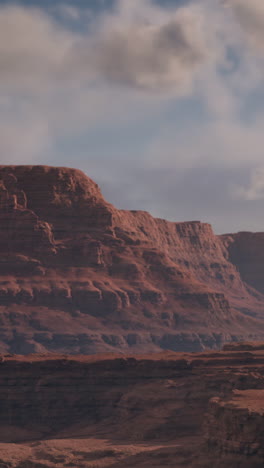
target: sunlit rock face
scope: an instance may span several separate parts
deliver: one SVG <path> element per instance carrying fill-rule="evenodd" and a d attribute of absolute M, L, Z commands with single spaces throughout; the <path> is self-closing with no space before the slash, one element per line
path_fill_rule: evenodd
<path fill-rule="evenodd" d="M 264 338 L 263 293 L 257 251 L 248 263 L 243 261 L 252 247 L 245 240 L 242 244 L 238 236 L 215 236 L 210 225 L 199 222 L 174 223 L 154 218 L 146 212 L 118 210 L 105 201 L 97 185 L 82 172 L 74 169 L 39 166 L 0 166 L 0 327 L 0 350 L 21 353 L 28 353 L 48 350 L 73 353 L 93 353 L 101 351 L 157 351 L 163 349 L 196 351 L 206 347 L 219 348 L 223 342 L 242 339 L 251 340 Z"/>

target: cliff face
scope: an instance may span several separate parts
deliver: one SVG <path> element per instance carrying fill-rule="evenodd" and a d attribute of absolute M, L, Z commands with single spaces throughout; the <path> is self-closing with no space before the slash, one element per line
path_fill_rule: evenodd
<path fill-rule="evenodd" d="M 264 389 L 258 390 L 234 390 L 233 394 L 227 399 L 222 399 L 217 397 L 210 400 L 208 415 L 206 419 L 206 436 L 209 453 L 218 454 L 222 463 L 226 466 L 237 466 L 239 461 L 241 466 L 248 466 L 252 467 L 259 466 L 264 463 Z"/>
<path fill-rule="evenodd" d="M 249 351 L 228 350 L 223 352 L 189 353 L 176 353 L 170 352 L 138 356 L 103 355 L 89 356 L 32 355 L 26 356 L 0 355 L 0 468 L 26 468 L 107 467 L 111 468 L 136 467 L 160 468 L 171 467 L 209 468 L 260 467 L 264 464 L 263 439 L 264 344 Z"/>
<path fill-rule="evenodd" d="M 130 212 L 118 210 L 104 200 L 98 186 L 81 172 L 73 169 L 38 166 L 0 166 L 0 350 L 20 353 L 41 352 L 46 350 L 76 353 L 135 349 L 139 351 L 157 351 L 161 348 L 176 350 L 200 350 L 206 347 L 218 348 L 225 341 L 241 339 L 261 339 L 264 335 L 263 299 L 261 282 L 250 281 L 231 251 L 232 237 L 215 236 L 210 225 L 198 222 L 174 223 L 152 217 L 148 213 L 137 211 Z"/>
<path fill-rule="evenodd" d="M 254 288 L 264 294 L 263 276 L 264 278 L 264 233 L 260 233 L 240 232 L 242 233 L 221 236 L 222 239 L 228 251 L 228 257 L 232 263 L 236 266 L 243 280 Z"/>

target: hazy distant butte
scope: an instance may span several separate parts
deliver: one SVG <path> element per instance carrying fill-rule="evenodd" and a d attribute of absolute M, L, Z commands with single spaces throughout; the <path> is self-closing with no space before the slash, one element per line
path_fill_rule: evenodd
<path fill-rule="evenodd" d="M 224 341 L 260 339 L 264 338 L 264 234 L 241 233 L 233 235 L 215 236 L 210 225 L 197 222 L 174 223 L 154 218 L 145 211 L 120 211 L 104 200 L 97 185 L 82 172 L 74 169 L 39 166 L 0 166 L 0 313 L 1 329 L 0 350 L 21 353 L 49 351 L 76 353 L 92 353 L 100 351 L 156 351 L 160 349 L 185 350 L 200 350 L 206 347 L 219 347 Z"/>

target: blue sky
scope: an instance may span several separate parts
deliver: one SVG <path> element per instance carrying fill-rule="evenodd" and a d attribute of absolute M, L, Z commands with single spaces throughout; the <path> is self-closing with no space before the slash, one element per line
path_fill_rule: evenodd
<path fill-rule="evenodd" d="M 106 198 L 120 208 L 148 210 L 156 216 L 178 221 L 197 219 L 212 223 L 216 232 L 244 230 L 264 230 L 262 215 L 264 192 L 263 129 L 264 119 L 263 65 L 264 57 L 264 0 L 161 0 L 78 0 L 73 1 L 26 0 L 18 2 L 0 0 L 0 162 L 4 164 L 47 164 L 78 167 L 99 183 Z"/>

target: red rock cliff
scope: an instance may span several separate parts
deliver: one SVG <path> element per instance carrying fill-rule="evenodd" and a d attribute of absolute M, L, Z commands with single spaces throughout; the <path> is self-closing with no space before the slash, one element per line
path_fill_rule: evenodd
<path fill-rule="evenodd" d="M 229 260 L 236 266 L 243 280 L 244 281 L 262 293 L 264 293 L 264 285 L 263 281 L 264 275 L 264 233 L 239 232 L 241 233 L 221 236 L 222 239 L 227 248 Z"/>
<path fill-rule="evenodd" d="M 211 399 L 208 410 L 208 414 L 206 418 L 205 431 L 209 453 L 216 454 L 218 460 L 215 464 L 216 467 L 225 466 L 231 468 L 235 466 L 248 467 L 258 467 L 263 466 L 264 460 L 264 391 L 262 387 L 261 389 L 239 390 L 234 390 L 232 395 L 226 398 L 215 397 Z"/>
<path fill-rule="evenodd" d="M 226 238 L 215 236 L 210 225 L 198 222 L 174 223 L 154 218 L 144 211 L 119 211 L 105 201 L 97 185 L 83 173 L 74 169 L 39 166 L 0 166 L 0 218 L 1 222 L 0 245 L 0 350 L 22 353 L 49 350 L 76 353 L 87 353 L 117 349 L 123 351 L 131 348 L 139 352 L 143 350 L 156 351 L 160 349 L 187 350 L 200 350 L 206 347 L 218 348 L 225 341 L 241 339 L 261 339 L 264 335 L 263 295 L 260 287 L 256 290 L 257 285 L 239 272 Z"/>

